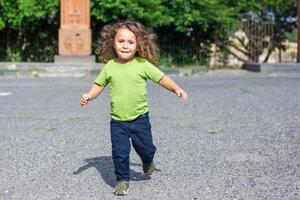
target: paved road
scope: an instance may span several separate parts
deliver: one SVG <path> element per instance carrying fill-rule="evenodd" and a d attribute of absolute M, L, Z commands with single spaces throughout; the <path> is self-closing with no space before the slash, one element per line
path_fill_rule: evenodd
<path fill-rule="evenodd" d="M 79 97 L 90 85 L 96 77 L 76 78 L 0 78 L 0 199 L 34 200 L 53 199 L 98 199 L 102 200 L 111 199 L 181 199 L 199 200 L 206 199 L 214 200 L 223 199 L 244 199 L 293 200 L 300 199 L 300 146 L 300 74 L 259 74 L 240 71 L 207 73 L 199 77 L 173 77 L 190 94 L 190 100 L 184 104 L 172 94 L 152 83 L 149 84 L 149 102 L 154 141 L 158 149 L 155 160 L 157 165 L 157 170 L 149 181 L 142 173 L 141 163 L 135 152 L 131 152 L 131 183 L 129 196 L 122 198 L 113 196 L 112 187 L 114 180 L 109 131 L 109 98 L 107 90 L 94 102 L 85 108 L 79 108 Z"/>

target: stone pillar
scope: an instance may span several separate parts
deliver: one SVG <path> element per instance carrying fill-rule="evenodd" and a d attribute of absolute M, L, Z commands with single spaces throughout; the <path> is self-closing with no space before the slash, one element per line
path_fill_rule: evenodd
<path fill-rule="evenodd" d="M 55 57 L 55 62 L 58 60 L 64 60 L 67 56 L 71 57 L 75 57 L 80 56 L 78 57 L 89 56 L 91 53 L 92 39 L 92 33 L 90 27 L 90 0 L 61 0 L 60 20 L 59 39 L 59 56 Z M 64 58 L 57 58 L 62 57 Z"/>

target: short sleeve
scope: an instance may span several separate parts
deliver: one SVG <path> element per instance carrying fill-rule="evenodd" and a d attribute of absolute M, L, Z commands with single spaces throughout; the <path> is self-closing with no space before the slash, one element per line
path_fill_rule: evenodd
<path fill-rule="evenodd" d="M 107 68 L 108 68 L 107 65 L 104 65 L 104 66 L 97 77 L 95 81 L 95 83 L 102 86 L 106 86 L 108 83 Z"/>
<path fill-rule="evenodd" d="M 144 70 L 146 77 L 151 80 L 157 83 L 158 82 L 161 80 L 164 74 L 164 73 L 155 66 L 149 62 L 147 60 L 145 63 Z"/>

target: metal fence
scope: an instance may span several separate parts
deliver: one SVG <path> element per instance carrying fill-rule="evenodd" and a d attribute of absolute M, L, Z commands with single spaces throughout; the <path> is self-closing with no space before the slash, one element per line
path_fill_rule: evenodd
<path fill-rule="evenodd" d="M 215 38 L 214 42 L 211 49 L 212 51 L 210 58 L 209 66 L 241 66 L 244 62 L 252 63 L 250 62 L 261 63 L 271 63 L 292 62 L 296 62 L 297 45 L 296 41 L 296 35 L 294 35 L 295 38 L 287 38 L 284 34 L 280 34 L 283 30 L 276 30 L 274 24 L 270 22 L 266 22 L 250 20 L 243 20 L 238 28 L 230 30 L 229 39 L 220 41 L 219 39 Z"/>
<path fill-rule="evenodd" d="M 21 26 L 18 30 L 14 30 L 7 28 L 0 31 L 0 62 L 14 62 L 18 61 L 31 62 L 54 62 L 54 56 L 58 54 L 58 25 L 49 26 L 46 22 L 28 33 Z"/>

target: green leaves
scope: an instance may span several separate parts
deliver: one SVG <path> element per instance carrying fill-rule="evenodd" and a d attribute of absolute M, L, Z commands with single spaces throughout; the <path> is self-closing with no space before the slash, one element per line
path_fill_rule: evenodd
<path fill-rule="evenodd" d="M 297 0 L 190 0 L 90 0 L 91 6 L 91 12 L 93 27 L 101 28 L 103 24 L 121 19 L 136 19 L 153 28 L 159 33 L 160 42 L 165 40 L 165 44 L 172 45 L 171 49 L 174 53 L 174 57 L 170 57 L 166 52 L 168 47 L 164 48 L 164 43 L 161 43 L 162 54 L 166 59 L 171 60 L 176 58 L 180 55 L 185 56 L 187 60 L 191 60 L 189 44 L 193 44 L 196 47 L 207 47 L 218 38 L 220 41 L 225 42 L 229 37 L 230 31 L 236 31 L 234 27 L 240 23 L 242 14 L 249 12 L 253 13 L 253 16 L 262 19 L 273 20 L 272 23 L 275 23 L 281 33 L 291 32 L 295 26 L 295 23 L 287 23 L 283 20 L 290 16 L 296 17 Z M 8 34 L 8 36 L 1 45 L 0 52 L 0 59 L 9 55 L 17 55 L 21 60 L 36 59 L 37 48 L 44 45 L 51 50 L 46 57 L 54 57 L 49 53 L 53 53 L 57 47 L 52 45 L 57 45 L 57 33 L 59 21 L 59 0 L 0 0 L 0 35 Z M 195 58 L 201 53 L 197 52 L 191 56 Z M 281 48 L 279 43 L 272 47 Z M 282 41 L 277 38 L 273 38 L 272 41 Z M 266 17 L 270 12 L 272 17 Z M 43 60 L 45 55 L 40 55 Z M 12 33 L 17 37 L 12 37 Z M 181 42 L 182 45 L 175 44 Z"/>
<path fill-rule="evenodd" d="M 4 27 L 13 28 L 18 28 L 22 26 L 26 26 L 31 25 L 30 23 L 40 20 L 47 17 L 47 16 L 56 11 L 57 13 L 59 5 L 59 0 L 0 0 L 0 9 L 1 13 L 0 20 L 0 30 L 4 28 Z"/>
<path fill-rule="evenodd" d="M 51 53 L 58 48 L 52 44 L 56 42 L 57 28 L 54 20 L 58 21 L 59 0 L 0 0 L 0 36 L 6 39 L 0 44 L 0 59 L 15 61 L 26 61 L 37 60 L 37 57 L 49 57 L 49 45 L 50 44 Z M 43 34 L 49 36 L 52 38 L 42 38 Z M 43 59 L 43 61 L 48 61 L 48 59 Z M 51 54 L 50 57 L 54 57 Z M 53 35 L 53 30 L 55 31 Z"/>
<path fill-rule="evenodd" d="M 167 8 L 162 5 L 160 0 L 146 0 L 148 1 L 140 0 L 92 0 L 91 3 L 91 15 L 97 19 L 100 23 L 105 23 L 119 19 L 126 19 L 128 18 L 140 20 L 144 22 L 148 25 L 154 27 L 167 24 L 172 20 L 167 14 Z"/>
<path fill-rule="evenodd" d="M 194 30 L 201 29 L 201 31 L 207 31 L 209 26 L 230 26 L 238 20 L 239 13 L 239 9 L 234 8 L 229 6 L 227 1 L 213 0 L 193 0 L 189 1 L 183 0 L 146 0 L 148 1 L 140 0 L 91 0 L 91 14 L 101 23 L 105 23 L 119 19 L 131 18 L 143 21 L 146 24 L 155 28 L 163 26 L 175 26 L 177 31 L 184 32 L 193 28 Z"/>
<path fill-rule="evenodd" d="M 289 15 L 295 15 L 296 9 L 296 0 L 251 0 L 247 1 L 239 0 L 189 0 L 191 1 L 183 0 L 121 0 L 91 0 L 91 14 L 97 21 L 97 23 L 105 23 L 119 19 L 131 18 L 139 20 L 154 28 L 164 26 L 175 26 L 177 30 L 184 32 L 192 27 L 206 32 L 210 26 L 225 28 L 229 27 L 236 23 L 239 19 L 240 14 L 248 11 L 252 11 L 258 14 L 264 10 L 272 11 L 276 15 L 276 19 Z M 59 0 L 0 0 L 0 31 L 5 25 L 14 28 L 24 25 L 26 26 L 28 22 L 32 22 L 46 17 L 54 13 L 58 14 L 59 10 Z"/>

